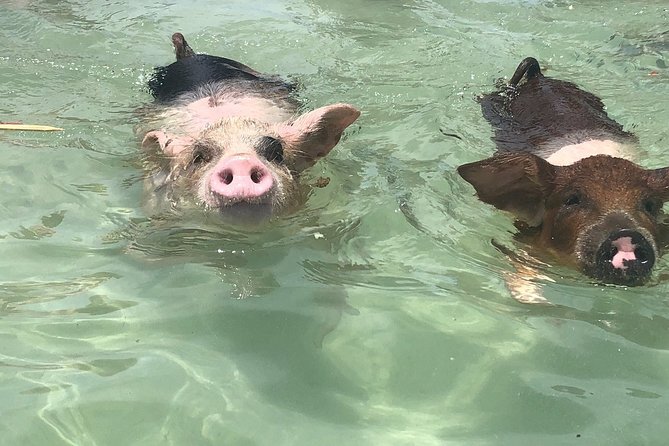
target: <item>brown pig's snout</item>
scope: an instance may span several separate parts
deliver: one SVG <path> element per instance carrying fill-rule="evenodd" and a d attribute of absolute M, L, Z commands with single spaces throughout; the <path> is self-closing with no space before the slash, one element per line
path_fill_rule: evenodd
<path fill-rule="evenodd" d="M 597 252 L 597 264 L 603 269 L 602 273 L 610 275 L 614 283 L 618 283 L 615 279 L 620 278 L 620 284 L 626 284 L 630 285 L 642 282 L 650 275 L 655 262 L 655 250 L 647 239 L 638 231 L 624 229 L 613 233 L 604 241 Z"/>
<path fill-rule="evenodd" d="M 590 233 L 586 238 L 584 249 L 584 267 L 587 273 L 596 278 L 608 283 L 631 286 L 640 285 L 646 282 L 650 276 L 657 256 L 657 249 L 653 236 L 645 229 L 635 224 L 632 220 L 619 215 L 613 215 L 606 219 L 602 225 L 591 228 Z"/>

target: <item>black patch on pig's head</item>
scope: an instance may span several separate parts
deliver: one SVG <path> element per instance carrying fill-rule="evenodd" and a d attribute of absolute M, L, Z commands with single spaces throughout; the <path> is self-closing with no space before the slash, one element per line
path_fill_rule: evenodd
<path fill-rule="evenodd" d="M 220 151 L 216 145 L 206 140 L 197 140 L 186 150 L 184 150 L 183 154 L 174 160 L 175 165 L 181 168 L 173 172 L 173 175 L 178 175 L 183 174 L 187 177 L 193 175 L 198 171 L 204 171 L 207 167 L 220 153 Z"/>
<path fill-rule="evenodd" d="M 284 162 L 284 152 L 282 140 L 269 136 L 262 136 L 259 140 L 255 147 L 257 154 L 268 161 L 280 164 Z"/>
<path fill-rule="evenodd" d="M 194 166 L 200 166 L 209 163 L 216 155 L 216 149 L 212 145 L 205 142 L 196 142 L 193 146 L 191 153 L 191 164 Z"/>

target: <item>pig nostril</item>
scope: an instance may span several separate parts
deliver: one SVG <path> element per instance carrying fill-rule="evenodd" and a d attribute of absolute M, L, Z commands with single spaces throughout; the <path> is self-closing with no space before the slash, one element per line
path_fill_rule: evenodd
<path fill-rule="evenodd" d="M 608 251 L 608 259 L 610 260 L 618 253 L 618 249 L 614 246 L 611 244 Z"/>
<path fill-rule="evenodd" d="M 253 182 L 257 184 L 260 183 L 263 177 L 263 173 L 258 169 L 254 169 L 251 173 L 250 177 Z"/>
<path fill-rule="evenodd" d="M 643 264 L 647 263 L 650 259 L 650 257 L 648 253 L 648 250 L 644 248 L 639 248 L 635 250 L 635 254 L 637 258 L 638 261 Z"/>
<path fill-rule="evenodd" d="M 222 181 L 225 185 L 229 185 L 233 181 L 234 177 L 231 171 L 227 169 L 222 172 L 221 172 L 220 176 Z"/>

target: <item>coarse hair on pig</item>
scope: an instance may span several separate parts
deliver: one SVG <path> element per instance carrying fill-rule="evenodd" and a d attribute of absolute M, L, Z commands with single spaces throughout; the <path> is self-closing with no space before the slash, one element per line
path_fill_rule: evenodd
<path fill-rule="evenodd" d="M 669 198 L 669 168 L 646 169 L 632 162 L 638 142 L 637 137 L 608 116 L 600 99 L 572 83 L 544 76 L 535 58 L 527 58 L 521 62 L 508 85 L 497 91 L 481 96 L 480 101 L 483 114 L 493 127 L 497 151 L 492 157 L 458 166 L 458 173 L 474 187 L 480 200 L 513 214 L 519 231 L 517 237 L 528 242 L 538 254 L 544 253 L 563 264 L 574 266 L 597 281 L 628 286 L 642 285 L 649 281 L 654 266 L 669 240 L 667 223 L 662 211 L 663 205 Z"/>
<path fill-rule="evenodd" d="M 172 38 L 178 60 L 165 67 L 158 67 L 148 85 L 156 101 L 140 110 L 141 120 L 138 133 L 147 152 L 162 155 L 146 184 L 160 202 L 165 200 L 172 204 L 194 202 L 209 210 L 216 210 L 224 216 L 244 215 L 246 220 L 262 220 L 293 210 L 306 200 L 305 186 L 299 183 L 300 173 L 329 153 L 339 141 L 345 129 L 359 117 L 360 112 L 349 104 L 336 103 L 299 114 L 300 105 L 293 95 L 294 86 L 274 76 L 266 76 L 234 60 L 194 52 L 180 33 L 175 33 Z"/>

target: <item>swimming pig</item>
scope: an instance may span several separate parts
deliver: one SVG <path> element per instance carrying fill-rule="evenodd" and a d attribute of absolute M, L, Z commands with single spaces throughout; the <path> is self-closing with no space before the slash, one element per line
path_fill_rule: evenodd
<path fill-rule="evenodd" d="M 329 152 L 338 143 L 344 130 L 358 118 L 360 112 L 348 104 L 328 105 L 298 116 L 299 104 L 291 94 L 295 87 L 274 76 L 266 76 L 234 60 L 194 52 L 180 33 L 175 33 L 172 37 L 177 61 L 169 65 L 157 68 L 149 82 L 149 88 L 156 101 L 140 110 L 141 121 L 138 130 L 144 149 L 160 151 L 158 170 L 150 176 L 148 183 L 157 201 L 163 200 L 173 204 L 183 201 L 194 201 L 235 221 L 261 221 L 293 209 L 304 201 L 305 195 L 298 182 L 299 174 Z"/>
<path fill-rule="evenodd" d="M 481 200 L 515 215 L 521 236 L 540 251 L 548 251 L 563 263 L 575 266 L 588 275 L 601 282 L 625 285 L 640 285 L 647 281 L 667 239 L 665 226 L 662 221 L 662 205 L 669 197 L 669 169 L 665 168 L 647 170 L 628 160 L 637 142 L 636 137 L 606 115 L 601 100 L 571 83 L 544 77 L 535 58 L 527 58 L 521 62 L 507 86 L 500 91 L 481 96 L 482 113 L 495 129 L 494 139 L 498 149 L 493 157 L 460 166 L 457 171 L 467 181 L 472 184 Z"/>

